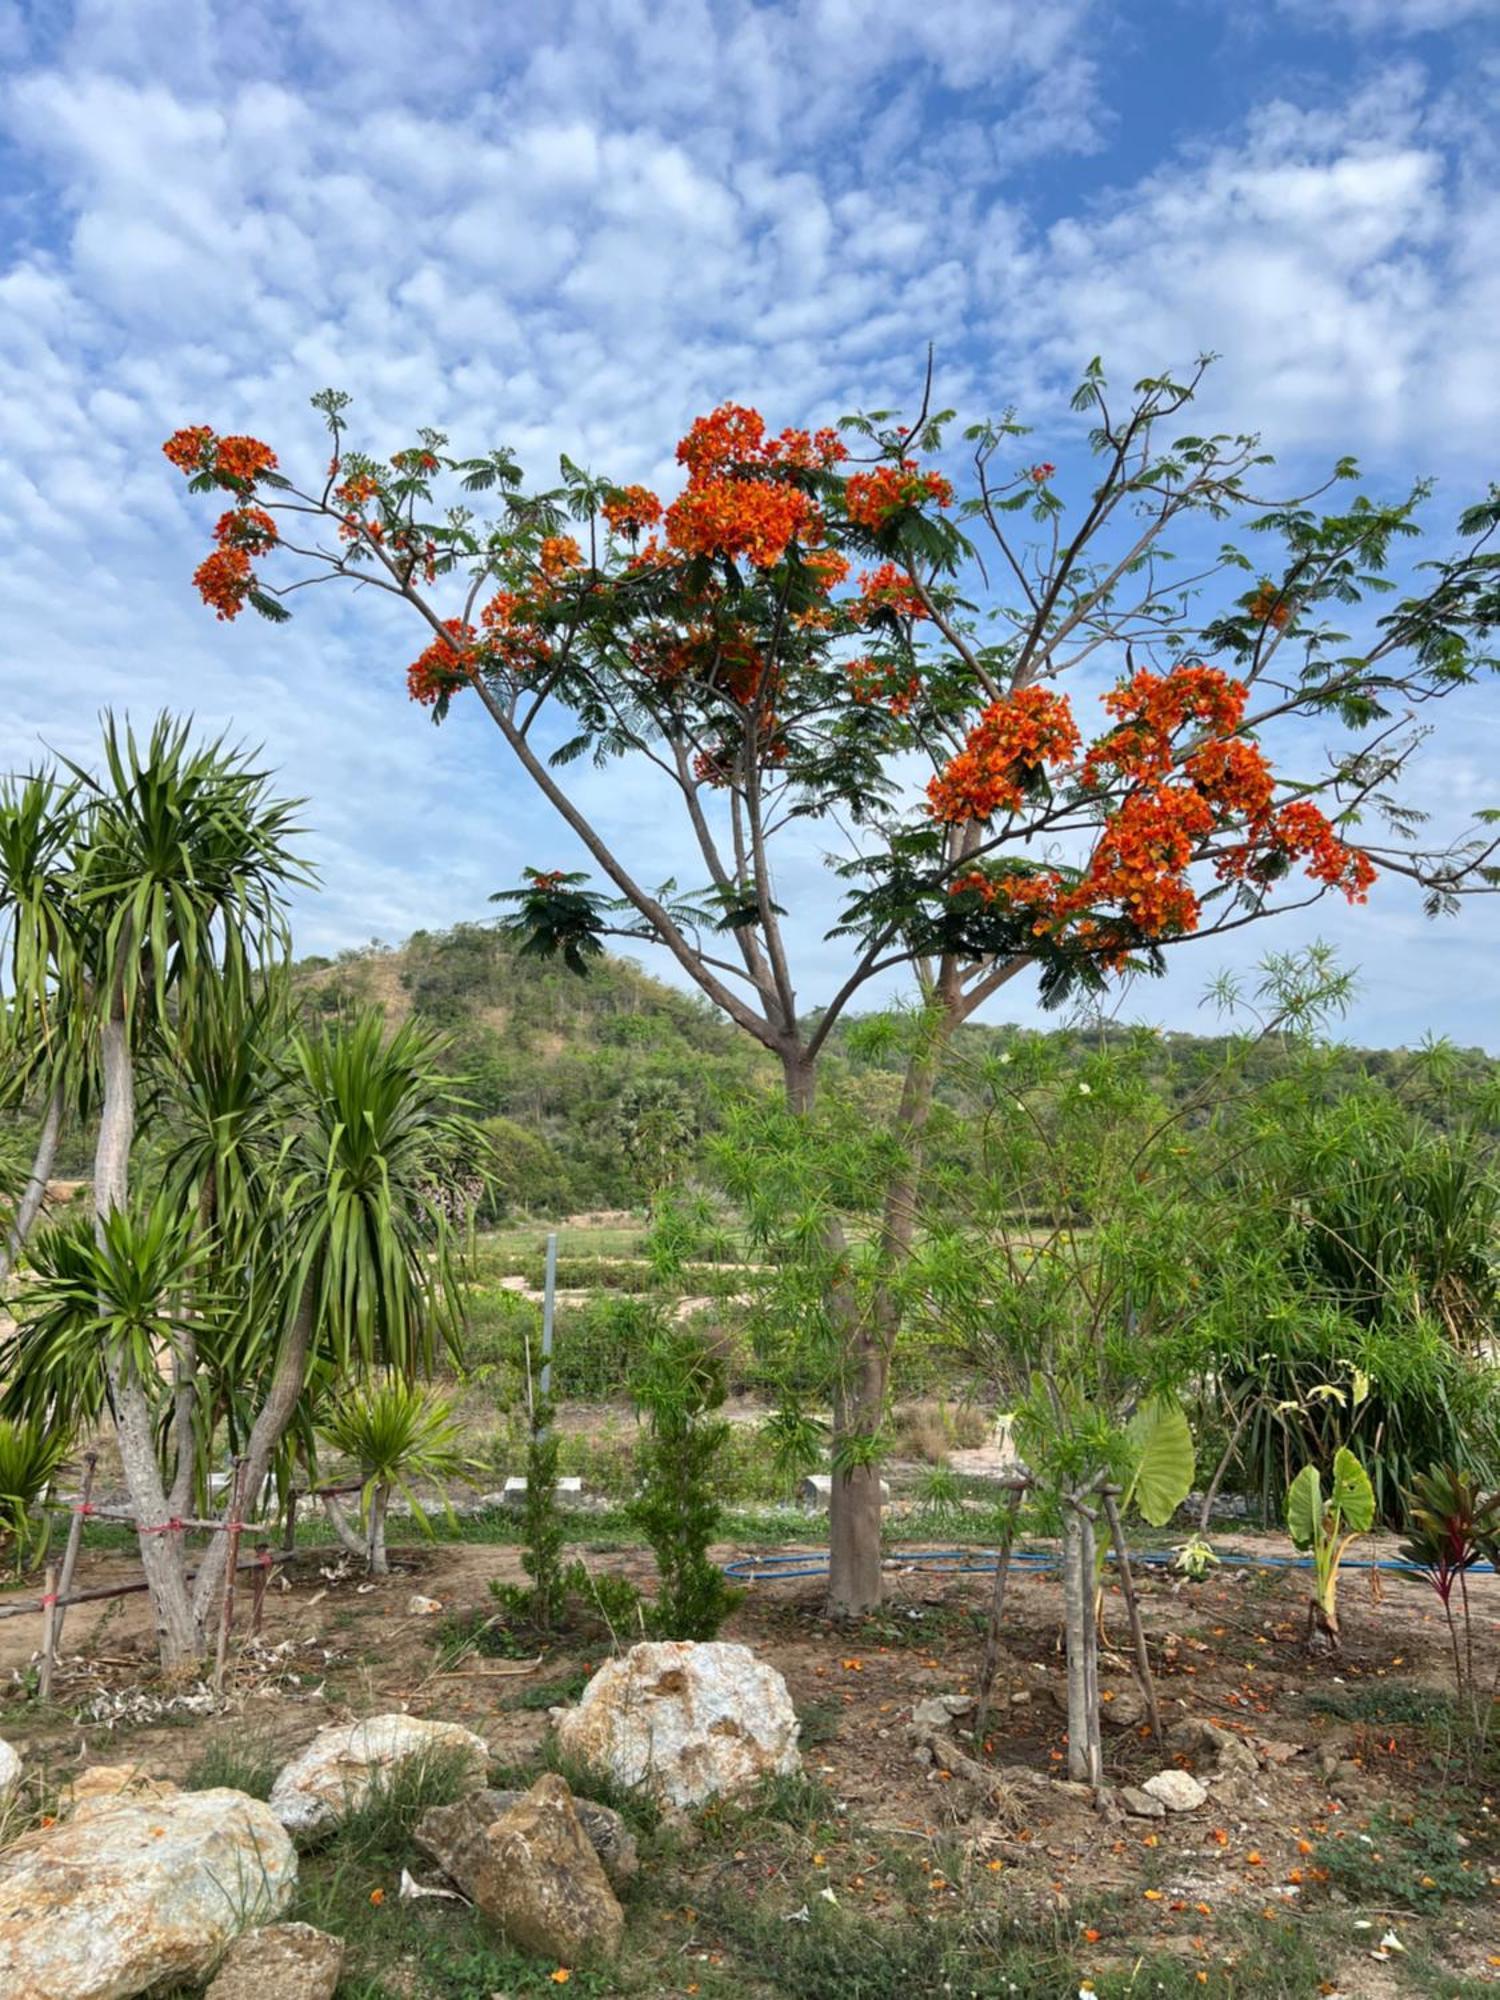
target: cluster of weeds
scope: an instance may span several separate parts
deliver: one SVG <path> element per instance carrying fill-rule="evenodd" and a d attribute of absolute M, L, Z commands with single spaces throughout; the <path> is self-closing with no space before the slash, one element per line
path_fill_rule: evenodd
<path fill-rule="evenodd" d="M 1306 1698 L 1310 1709 L 1346 1721 L 1392 1726 L 1452 1727 L 1457 1717 L 1457 1705 L 1450 1691 L 1401 1682 L 1327 1688 L 1311 1691 Z"/>
<path fill-rule="evenodd" d="M 832 1697 L 822 1697 L 809 1700 L 797 1708 L 800 1748 L 806 1750 L 834 1740 L 839 1734 L 845 1711 L 842 1701 Z"/>
<path fill-rule="evenodd" d="M 1466 1845 L 1452 1815 L 1405 1814 L 1383 1806 L 1362 1829 L 1340 1827 L 1318 1844 L 1317 1861 L 1327 1872 L 1329 1885 L 1366 1907 L 1432 1911 L 1451 1900 L 1474 1901 L 1490 1895 L 1489 1867 Z"/>
<path fill-rule="evenodd" d="M 193 1791 L 223 1788 L 239 1791 L 255 1799 L 267 1799 L 283 1759 L 268 1739 L 242 1726 L 233 1731 L 216 1732 L 203 1744 L 182 1781 L 184 1789 Z"/>
<path fill-rule="evenodd" d="M 519 1691 L 502 1701 L 501 1707 L 508 1710 L 542 1711 L 576 1702 L 591 1678 L 591 1670 L 580 1668 L 561 1679 L 544 1683 Z"/>

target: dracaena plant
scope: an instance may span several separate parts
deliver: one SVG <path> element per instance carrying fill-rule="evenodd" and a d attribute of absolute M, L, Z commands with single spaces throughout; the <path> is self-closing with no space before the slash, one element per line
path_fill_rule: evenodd
<path fill-rule="evenodd" d="M 1469 1473 L 1451 1465 L 1438 1465 L 1415 1477 L 1406 1493 L 1406 1539 L 1398 1551 L 1403 1560 L 1422 1571 L 1442 1604 L 1451 1642 L 1456 1688 L 1461 1699 L 1467 1694 L 1477 1714 L 1475 1669 L 1471 1615 L 1467 1579 L 1469 1571 L 1481 1560 L 1494 1564 L 1500 1552 L 1500 1493 L 1483 1494 Z M 1462 1624 L 1462 1642 L 1454 1602 L 1456 1595 Z"/>
<path fill-rule="evenodd" d="M 1334 1455 L 1330 1490 L 1325 1498 L 1318 1466 L 1305 1465 L 1288 1487 L 1286 1510 L 1287 1530 L 1295 1547 L 1311 1554 L 1316 1586 L 1308 1607 L 1308 1641 L 1337 1649 L 1341 1644 L 1337 1599 L 1341 1566 L 1350 1545 L 1371 1528 L 1375 1515 L 1375 1495 L 1368 1473 L 1349 1447 L 1340 1446 Z"/>

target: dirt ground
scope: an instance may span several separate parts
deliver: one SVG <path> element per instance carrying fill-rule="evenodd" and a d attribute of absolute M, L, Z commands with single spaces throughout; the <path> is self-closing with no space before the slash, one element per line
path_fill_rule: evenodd
<path fill-rule="evenodd" d="M 803 1722 L 804 1767 L 832 1796 L 840 1830 L 806 1861 L 840 1901 L 878 1918 L 886 1894 L 876 1848 L 900 1842 L 933 1857 L 929 1892 L 934 1916 L 992 1876 L 1009 1909 L 1059 1918 L 1106 1901 L 1117 1915 L 1080 1933 L 1105 1966 L 1162 1949 L 1211 1967 L 1225 1922 L 1315 1908 L 1335 1939 L 1325 1992 L 1475 1991 L 1500 1978 L 1492 1785 L 1497 1764 L 1464 1765 L 1433 1725 L 1452 1689 L 1447 1633 L 1434 1597 L 1416 1580 L 1356 1573 L 1344 1583 L 1342 1656 L 1313 1659 L 1302 1644 L 1304 1579 L 1296 1572 L 1226 1566 L 1201 1584 L 1176 1587 L 1159 1571 L 1143 1578 L 1143 1604 L 1169 1747 L 1159 1747 L 1141 1722 L 1105 1732 L 1110 1785 L 1132 1784 L 1173 1763 L 1211 1782 L 1205 1807 L 1160 1821 L 1136 1820 L 1056 1781 L 1065 1763 L 1059 1590 L 1050 1574 L 1014 1572 L 1007 1607 L 1007 1647 L 984 1740 L 964 1747 L 1001 1774 L 988 1802 L 963 1777 L 920 1759 L 907 1730 L 914 1702 L 971 1688 L 979 1668 L 989 1576 L 957 1573 L 911 1554 L 892 1560 L 885 1612 L 854 1630 L 825 1623 L 816 1578 L 756 1582 L 724 1630 L 781 1669 Z M 242 1732 L 287 1755 L 330 1720 L 397 1709 L 464 1722 L 485 1736 L 502 1765 L 535 1760 L 548 1729 L 544 1690 L 574 1688 L 608 1642 L 563 1644 L 537 1659 L 472 1654 L 447 1668 L 439 1634 L 495 1611 L 489 1581 L 522 1575 L 513 1549 L 446 1543 L 398 1551 L 399 1572 L 376 1583 L 356 1577 L 332 1550 L 307 1550 L 270 1585 L 260 1639 L 237 1646 L 225 1698 L 162 1683 L 153 1671 L 149 1614 L 141 1596 L 73 1609 L 52 1704 L 41 1709 L 27 1693 L 39 1627 L 30 1616 L 0 1622 L 0 1730 L 52 1784 L 88 1763 L 133 1760 L 166 1777 L 185 1778 L 214 1736 Z M 1378 1854 L 1382 1827 L 1415 1815 L 1453 1816 L 1466 1871 L 1483 1871 L 1477 1894 L 1446 1903 L 1422 1889 L 1409 1900 Z M 1500 1583 L 1488 1576 L 1473 1583 L 1480 1672 L 1490 1686 L 1500 1665 Z M 1123 1652 L 1104 1654 L 1105 1715 L 1134 1711 L 1134 1682 Z M 1424 1954 L 1459 1983 L 1449 1988 L 1388 1984 L 1398 1955 Z M 1234 1773 L 1183 1724 L 1212 1722 L 1252 1751 Z M 131 1556 L 90 1553 L 79 1568 L 82 1588 L 138 1575 Z M 1363 1842 L 1372 1856 L 1368 1899 L 1336 1862 L 1341 1841 Z M 588 1555 L 589 1564 L 650 1583 L 650 1558 L 628 1552 Z M 747 1896 L 769 1895 L 752 1844 L 738 1863 Z M 1219 1549 L 1286 1553 L 1275 1538 L 1219 1539 Z M 1124 1615 L 1111 1589 L 1105 1630 L 1123 1645 Z M 408 1608 L 416 1592 L 441 1604 L 436 1615 Z M 684 1900 L 693 1897 L 694 1863 L 681 1861 Z M 247 1639 L 249 1593 L 241 1595 L 237 1637 Z M 798 1551 L 762 1551 L 770 1564 Z"/>

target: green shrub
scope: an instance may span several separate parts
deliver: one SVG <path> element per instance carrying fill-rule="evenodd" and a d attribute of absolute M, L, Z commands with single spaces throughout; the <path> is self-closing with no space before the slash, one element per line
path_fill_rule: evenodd
<path fill-rule="evenodd" d="M 718 1463 L 731 1431 L 727 1423 L 713 1416 L 726 1396 L 722 1368 L 689 1329 L 663 1328 L 652 1340 L 632 1377 L 631 1393 L 648 1422 L 637 1459 L 643 1489 L 626 1511 L 646 1536 L 656 1558 L 660 1585 L 651 1617 L 652 1629 L 671 1639 L 712 1640 L 738 1596 L 707 1552 L 721 1525 L 723 1510 Z"/>

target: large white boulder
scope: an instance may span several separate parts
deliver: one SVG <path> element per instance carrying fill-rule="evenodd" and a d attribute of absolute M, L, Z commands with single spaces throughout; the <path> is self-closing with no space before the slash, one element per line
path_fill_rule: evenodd
<path fill-rule="evenodd" d="M 236 1791 L 217 1789 L 146 1800 L 98 1800 L 89 1812 L 25 1836 L 0 1853 L 0 1993 L 8 2000 L 126 2000 L 162 1986 L 202 1982 L 225 1948 L 243 1929 L 272 1921 L 286 1909 L 294 1890 L 298 1860 L 288 1835 L 263 1803 Z"/>
<path fill-rule="evenodd" d="M 489 1749 L 483 1738 L 459 1725 L 393 1713 L 353 1724 L 326 1727 L 279 1772 L 270 1794 L 269 1807 L 284 1827 L 295 1836 L 304 1837 L 328 1831 L 366 1800 L 373 1786 L 397 1765 L 412 1760 L 457 1762 L 475 1787 L 482 1786 L 488 1773 Z"/>
<path fill-rule="evenodd" d="M 766 1775 L 799 1771 L 796 1715 L 783 1677 L 741 1644 L 676 1641 L 637 1644 L 624 1656 L 607 1662 L 590 1680 L 577 1707 L 564 1713 L 558 1723 L 558 1741 L 564 1754 L 628 1787 L 646 1790 L 666 1805 L 693 1806 L 713 1796 L 742 1791 Z"/>

